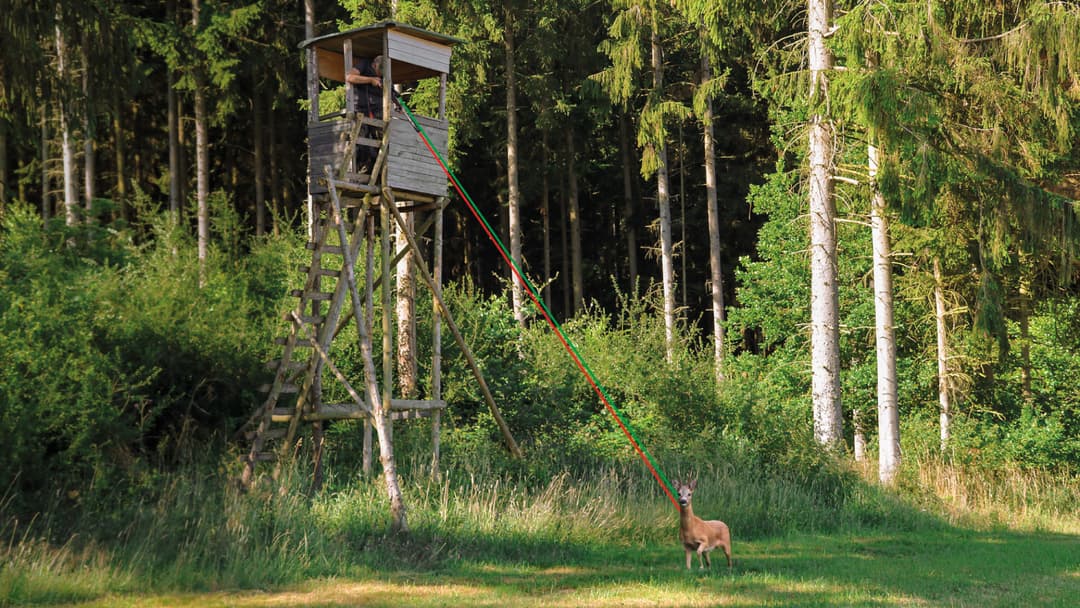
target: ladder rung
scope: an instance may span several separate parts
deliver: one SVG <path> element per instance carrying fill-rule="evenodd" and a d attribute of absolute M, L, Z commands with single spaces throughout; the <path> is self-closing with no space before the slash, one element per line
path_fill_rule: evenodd
<path fill-rule="evenodd" d="M 313 251 L 317 249 L 320 253 L 338 255 L 342 255 L 342 248 L 337 245 L 328 245 L 324 244 L 320 246 L 316 243 L 310 241 L 304 246 L 309 250 Z"/>
<path fill-rule="evenodd" d="M 340 277 L 340 271 L 334 269 L 320 268 L 316 270 L 316 274 L 321 276 Z M 299 272 L 306 274 L 310 274 L 311 270 L 310 266 L 302 265 L 298 267 Z"/>
<path fill-rule="evenodd" d="M 306 369 L 308 363 L 304 361 L 294 360 L 290 360 L 286 366 L 286 369 L 292 371 L 297 371 Z M 275 371 L 280 368 L 281 361 L 277 359 L 266 361 L 265 366 L 268 370 Z"/>
<path fill-rule="evenodd" d="M 284 394 L 299 393 L 299 388 L 295 385 L 286 383 L 282 385 L 280 393 Z M 265 393 L 269 393 L 272 388 L 272 384 L 264 384 L 259 387 L 258 391 Z"/>
<path fill-rule="evenodd" d="M 316 324 L 314 325 L 322 324 L 325 320 L 325 316 L 298 315 L 302 323 L 307 324 Z M 292 312 L 283 314 L 283 319 L 289 321 L 293 321 Z"/>
<path fill-rule="evenodd" d="M 313 301 L 327 301 L 332 299 L 333 294 L 324 292 L 305 292 L 299 289 L 290 291 L 290 296 L 304 298 Z"/>
<path fill-rule="evenodd" d="M 288 422 L 292 420 L 295 410 L 292 408 L 275 408 L 272 412 L 272 422 Z"/>
<path fill-rule="evenodd" d="M 263 439 L 266 440 L 280 439 L 286 435 L 286 429 L 280 428 L 270 429 L 263 432 Z M 245 432 L 245 438 L 250 441 L 255 439 L 258 434 L 256 430 L 250 430 Z"/>
<path fill-rule="evenodd" d="M 310 343 L 305 340 L 301 339 L 297 339 L 294 344 L 294 348 L 310 348 Z M 278 337 L 274 339 L 274 344 L 281 346 L 286 346 L 288 341 L 288 337 Z"/>

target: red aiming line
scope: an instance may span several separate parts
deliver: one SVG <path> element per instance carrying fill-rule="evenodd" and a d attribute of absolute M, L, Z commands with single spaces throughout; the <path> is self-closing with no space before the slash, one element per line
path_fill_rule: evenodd
<path fill-rule="evenodd" d="M 639 456 L 663 490 L 676 509 L 682 510 L 670 490 L 612 406 L 596 382 L 547 311 L 531 289 L 526 289 L 530 298 L 543 315 L 545 319 L 603 403 L 616 421 Z M 509 258 L 504 249 L 493 235 L 490 229 L 477 210 L 457 179 L 444 164 L 439 154 L 434 150 L 425 133 L 417 129 L 417 131 L 428 150 L 438 163 L 483 229 L 502 257 L 512 270 L 516 278 L 524 285 L 526 284 L 517 267 Z"/>

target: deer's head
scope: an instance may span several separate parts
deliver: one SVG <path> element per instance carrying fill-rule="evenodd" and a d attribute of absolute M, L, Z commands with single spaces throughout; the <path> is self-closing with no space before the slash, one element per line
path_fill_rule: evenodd
<path fill-rule="evenodd" d="M 694 490 L 696 489 L 696 479 L 686 483 L 681 482 L 678 480 L 674 480 L 674 484 L 680 506 L 684 507 L 690 504 Z"/>

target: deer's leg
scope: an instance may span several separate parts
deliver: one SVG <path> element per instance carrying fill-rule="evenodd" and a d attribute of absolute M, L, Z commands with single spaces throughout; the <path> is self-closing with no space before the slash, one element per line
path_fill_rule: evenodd
<path fill-rule="evenodd" d="M 689 571 L 691 568 L 692 553 L 690 549 L 686 547 L 685 551 L 686 555 L 686 566 Z"/>
<path fill-rule="evenodd" d="M 731 569 L 732 565 L 731 551 L 729 543 L 725 543 L 722 547 L 726 556 L 728 568 Z"/>
<path fill-rule="evenodd" d="M 709 550 L 702 550 L 700 555 L 704 558 L 705 566 L 711 569 L 711 559 L 709 555 Z"/>

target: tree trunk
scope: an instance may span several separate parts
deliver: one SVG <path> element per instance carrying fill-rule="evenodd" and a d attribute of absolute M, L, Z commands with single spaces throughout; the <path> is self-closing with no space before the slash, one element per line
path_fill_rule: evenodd
<path fill-rule="evenodd" d="M 628 265 L 629 292 L 633 293 L 637 290 L 638 272 L 637 260 L 638 248 L 636 230 L 636 221 L 637 215 L 634 195 L 632 162 L 633 156 L 631 152 L 629 115 L 625 112 L 621 112 L 619 120 L 620 132 L 620 149 L 623 172 L 623 228 L 626 240 Z"/>
<path fill-rule="evenodd" d="M 570 315 L 582 308 L 584 304 L 583 287 L 582 252 L 580 216 L 575 158 L 575 145 L 573 129 L 566 129 L 568 156 L 568 208 L 572 285 L 572 301 Z"/>
<path fill-rule="evenodd" d="M 719 384 L 723 381 L 722 365 L 724 353 L 724 333 L 723 284 L 721 260 L 721 240 L 716 177 L 716 163 L 714 145 L 713 114 L 711 100 L 706 101 L 704 116 L 702 117 L 703 129 L 704 159 L 707 202 L 707 218 L 709 235 L 710 287 L 712 305 L 714 357 L 715 376 Z M 712 80 L 711 66 L 708 58 L 703 53 L 702 60 L 702 83 Z"/>
<path fill-rule="evenodd" d="M 549 308 L 552 306 L 550 285 L 552 272 L 551 247 L 550 188 L 550 182 L 548 168 L 550 164 L 548 133 L 545 129 L 542 134 L 542 160 L 541 183 L 541 204 L 543 251 L 543 295 L 544 301 Z"/>
<path fill-rule="evenodd" d="M 197 209 L 197 252 L 200 276 L 200 286 L 205 285 L 205 274 L 209 243 L 209 210 L 208 206 L 209 190 L 209 158 L 208 121 L 203 77 L 201 73 L 202 66 L 195 66 L 195 87 L 194 94 L 196 141 L 196 187 Z M 200 0 L 192 0 L 192 17 L 193 35 L 197 35 L 199 28 Z"/>
<path fill-rule="evenodd" d="M 390 211 L 388 207 L 397 203 L 384 196 L 380 210 L 381 232 L 381 270 L 383 281 L 381 288 L 382 304 L 382 339 L 383 359 L 381 403 L 373 399 L 372 403 L 378 413 L 374 417 L 373 423 L 378 437 L 381 464 L 391 507 L 392 528 L 396 531 L 407 532 L 406 513 L 400 488 L 398 482 L 393 449 L 393 423 L 391 413 L 391 405 L 393 381 L 392 334 L 390 318 L 391 302 L 391 280 Z M 390 116 L 389 110 L 384 99 L 384 116 Z"/>
<path fill-rule="evenodd" d="M 831 173 L 833 162 L 833 124 L 824 113 L 827 102 L 827 72 L 832 69 L 832 58 L 824 40 L 831 24 L 832 14 L 832 0 L 808 0 L 809 65 L 811 77 L 810 104 L 813 112 L 810 117 L 809 148 L 810 177 L 809 186 L 811 268 L 811 341 L 812 393 L 815 438 L 820 444 L 839 449 L 843 439 L 840 381 L 839 324 L 835 221 L 836 214 Z"/>
<path fill-rule="evenodd" d="M 96 165 L 95 158 L 95 138 L 93 105 L 90 93 L 90 63 L 85 48 L 80 50 L 83 67 L 82 88 L 84 113 L 83 118 L 84 176 L 83 180 L 84 192 L 84 202 L 89 218 L 95 196 Z"/>
<path fill-rule="evenodd" d="M 568 201 L 569 179 L 565 180 L 559 179 L 560 194 L 559 199 L 560 223 L 561 279 L 564 318 L 572 317 L 574 312 L 572 301 L 571 274 L 572 276 L 569 248 L 569 210 Z M 568 176 L 571 171 L 572 161 L 567 160 Z M 568 137 L 572 137 L 570 130 L 566 130 Z"/>
<path fill-rule="evenodd" d="M 933 261 L 935 316 L 937 340 L 937 356 L 940 426 L 940 445 L 942 453 L 946 452 L 949 443 L 951 419 L 951 403 L 949 385 L 947 341 L 945 318 L 946 312 L 945 308 L 944 287 L 940 261 L 936 256 Z"/>
<path fill-rule="evenodd" d="M 280 236 L 280 223 L 275 219 L 283 215 L 283 201 L 286 200 L 283 196 L 278 168 L 279 161 L 278 157 L 276 113 L 272 99 L 267 108 L 267 145 L 269 153 L 270 191 L 271 230 L 274 236 Z"/>
<path fill-rule="evenodd" d="M 873 188 L 871 211 L 875 315 L 879 451 L 879 481 L 887 485 L 894 483 L 899 472 L 901 457 L 896 368 L 896 349 L 894 329 L 894 307 L 889 220 L 884 196 L 877 187 L 876 180 L 880 160 L 878 148 L 872 143 L 868 148 L 869 175 Z"/>
<path fill-rule="evenodd" d="M 1020 307 L 1019 314 L 1021 371 L 1022 407 L 1027 414 L 1033 414 L 1034 400 L 1032 390 L 1032 378 L 1030 320 L 1032 305 L 1032 281 L 1031 256 L 1022 252 L 1019 255 L 1019 287 Z"/>
<path fill-rule="evenodd" d="M 506 78 L 507 146 L 508 212 L 509 220 L 510 254 L 513 262 L 524 277 L 524 266 L 522 258 L 521 201 L 518 173 L 518 148 L 516 100 L 515 49 L 513 30 L 514 24 L 510 0 L 504 0 L 504 37 Z M 511 270 L 512 302 L 514 316 L 520 326 L 525 327 L 525 305 L 523 284 Z"/>
<path fill-rule="evenodd" d="M 0 215 L 2 215 L 8 200 L 9 183 L 8 179 L 9 169 L 9 163 L 7 150 L 8 130 L 8 126 L 9 122 L 5 119 L 0 119 Z"/>
<path fill-rule="evenodd" d="M 257 86 L 253 100 L 254 134 L 254 175 L 256 236 L 263 236 L 266 232 L 265 161 L 265 144 L 263 117 L 265 104 L 261 90 Z"/>
<path fill-rule="evenodd" d="M 78 220 L 77 207 L 77 185 L 75 171 L 75 143 L 71 132 L 70 103 L 65 97 L 64 91 L 68 81 L 68 72 L 66 62 L 67 48 L 61 28 L 61 7 L 57 4 L 57 22 L 55 28 L 55 40 L 57 52 L 57 58 L 59 113 L 62 150 L 65 220 L 67 225 L 71 226 L 76 224 Z"/>
<path fill-rule="evenodd" d="M 48 126 L 48 104 L 44 103 L 41 107 L 40 114 L 40 124 L 41 128 L 40 141 L 41 193 L 41 214 L 43 221 L 49 220 L 51 216 L 51 201 L 50 182 L 48 169 L 49 153 L 49 138 L 50 134 Z"/>
<path fill-rule="evenodd" d="M 319 118 L 318 96 L 319 86 L 319 78 L 316 70 L 315 55 L 315 46 L 310 46 L 306 51 L 306 77 L 310 107 L 308 118 L 309 122 L 317 122 Z M 314 200 L 309 187 L 306 196 L 307 231 L 309 240 L 314 240 L 316 232 L 317 214 Z M 305 30 L 305 39 L 309 40 L 315 37 L 315 0 L 304 0 Z"/>
<path fill-rule="evenodd" d="M 115 176 L 114 196 L 120 210 L 120 216 L 125 219 L 129 219 L 129 206 L 127 200 L 127 190 L 126 185 L 127 181 L 125 156 L 126 150 L 124 138 L 125 134 L 123 126 L 124 122 L 122 114 L 123 110 L 120 93 L 117 89 L 113 95 L 112 129 L 113 133 Z M 170 184 L 175 178 L 170 167 Z"/>
<path fill-rule="evenodd" d="M 860 408 L 852 408 L 852 415 L 853 438 L 854 448 L 854 458 L 856 462 L 865 462 L 868 442 L 866 438 L 865 429 L 862 412 Z"/>
<path fill-rule="evenodd" d="M 414 398 L 418 390 L 416 344 L 416 321 L 415 308 L 416 288 L 412 257 L 416 254 L 408 246 L 408 241 L 397 227 L 396 253 L 402 255 L 397 265 L 396 280 L 397 362 L 398 384 L 401 396 L 408 399 Z M 415 225 L 414 213 L 404 215 L 409 230 L 413 230 Z"/>
<path fill-rule="evenodd" d="M 169 196 L 169 210 L 174 222 L 179 222 L 181 206 L 181 184 L 179 116 L 177 93 L 175 89 L 175 72 L 170 67 L 166 67 L 167 82 L 168 128 Z M 169 0 L 167 7 L 169 24 L 175 24 L 176 18 L 176 0 Z"/>
<path fill-rule="evenodd" d="M 662 276 L 664 307 L 665 339 L 665 353 L 667 361 L 671 362 L 674 357 L 675 319 L 675 288 L 671 216 L 669 193 L 668 152 L 666 141 L 660 141 L 655 144 L 658 165 L 657 174 L 657 200 L 659 208 Z M 659 40 L 657 18 L 654 12 L 652 24 L 651 43 L 651 61 L 653 80 L 653 89 L 656 95 L 663 89 L 663 74 L 662 51 Z"/>

